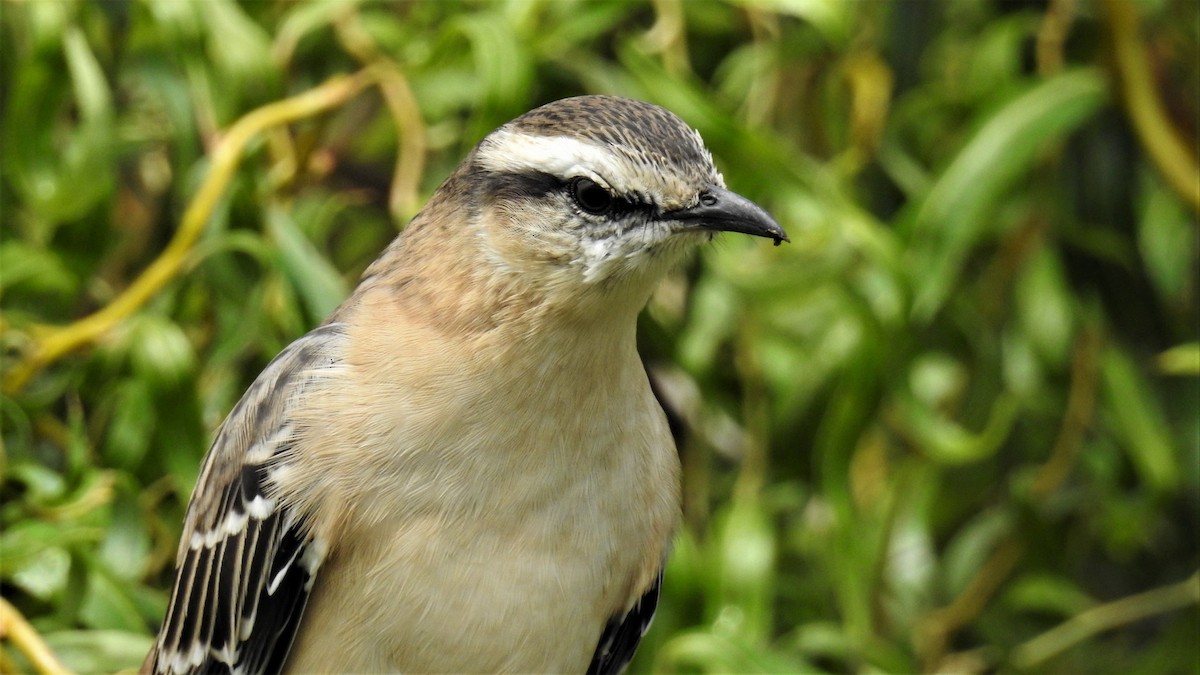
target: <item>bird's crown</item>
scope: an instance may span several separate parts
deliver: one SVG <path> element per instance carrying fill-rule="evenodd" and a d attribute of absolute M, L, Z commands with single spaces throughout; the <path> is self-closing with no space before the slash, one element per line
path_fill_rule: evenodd
<path fill-rule="evenodd" d="M 538 107 L 496 130 L 482 142 L 475 157 L 480 167 L 495 172 L 542 172 L 566 181 L 584 176 L 620 197 L 664 211 L 695 205 L 701 191 L 708 186 L 724 187 L 724 182 L 699 134 L 669 110 L 649 103 L 615 96 L 588 95 L 559 100 Z"/>

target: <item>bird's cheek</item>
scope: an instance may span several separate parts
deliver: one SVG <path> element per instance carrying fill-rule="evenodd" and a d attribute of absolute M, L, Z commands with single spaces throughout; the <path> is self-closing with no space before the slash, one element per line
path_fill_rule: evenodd
<path fill-rule="evenodd" d="M 535 273 L 541 268 L 554 268 L 566 266 L 573 259 L 575 252 L 574 241 L 537 214 L 528 212 L 518 213 L 508 209 L 496 209 L 485 215 L 484 225 L 482 229 L 487 258 L 501 265 L 526 273 Z"/>

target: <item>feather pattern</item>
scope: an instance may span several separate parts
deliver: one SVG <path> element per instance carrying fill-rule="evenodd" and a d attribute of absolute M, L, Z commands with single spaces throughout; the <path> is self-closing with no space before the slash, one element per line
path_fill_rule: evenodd
<path fill-rule="evenodd" d="M 161 675 L 210 672 L 255 673 L 280 671 L 286 658 L 327 545 L 306 530 L 305 515 L 280 502 L 272 491 L 272 473 L 288 463 L 294 435 L 292 412 L 313 384 L 339 365 L 345 326 L 335 323 L 320 327 L 292 343 L 271 362 L 230 413 L 208 453 L 188 511 L 177 559 L 177 574 L 163 626 L 142 671 Z"/>
<path fill-rule="evenodd" d="M 613 675 L 623 672 L 632 659 L 639 644 L 651 625 L 658 603 L 662 578 L 661 569 L 653 584 L 643 595 L 624 615 L 613 617 L 606 625 L 587 671 L 587 675 Z"/>

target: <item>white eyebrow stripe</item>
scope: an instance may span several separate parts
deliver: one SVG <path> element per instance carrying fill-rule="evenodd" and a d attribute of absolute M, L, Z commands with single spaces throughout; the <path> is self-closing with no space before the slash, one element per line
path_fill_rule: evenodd
<path fill-rule="evenodd" d="M 609 188 L 619 194 L 627 194 L 635 191 L 630 182 L 630 173 L 636 173 L 626 160 L 604 146 L 567 136 L 546 136 L 527 134 L 503 128 L 491 134 L 478 150 L 477 161 L 483 169 L 496 172 L 510 172 L 537 171 L 553 175 L 564 180 L 576 177 L 587 177 Z"/>

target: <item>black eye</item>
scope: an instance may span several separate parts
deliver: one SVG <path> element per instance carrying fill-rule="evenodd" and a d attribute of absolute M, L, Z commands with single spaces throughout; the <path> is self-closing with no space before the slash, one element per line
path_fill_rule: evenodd
<path fill-rule="evenodd" d="M 610 210 L 614 203 L 614 198 L 604 187 L 589 179 L 580 177 L 571 181 L 570 188 L 572 196 L 578 205 L 585 211 L 594 215 L 604 214 Z"/>

